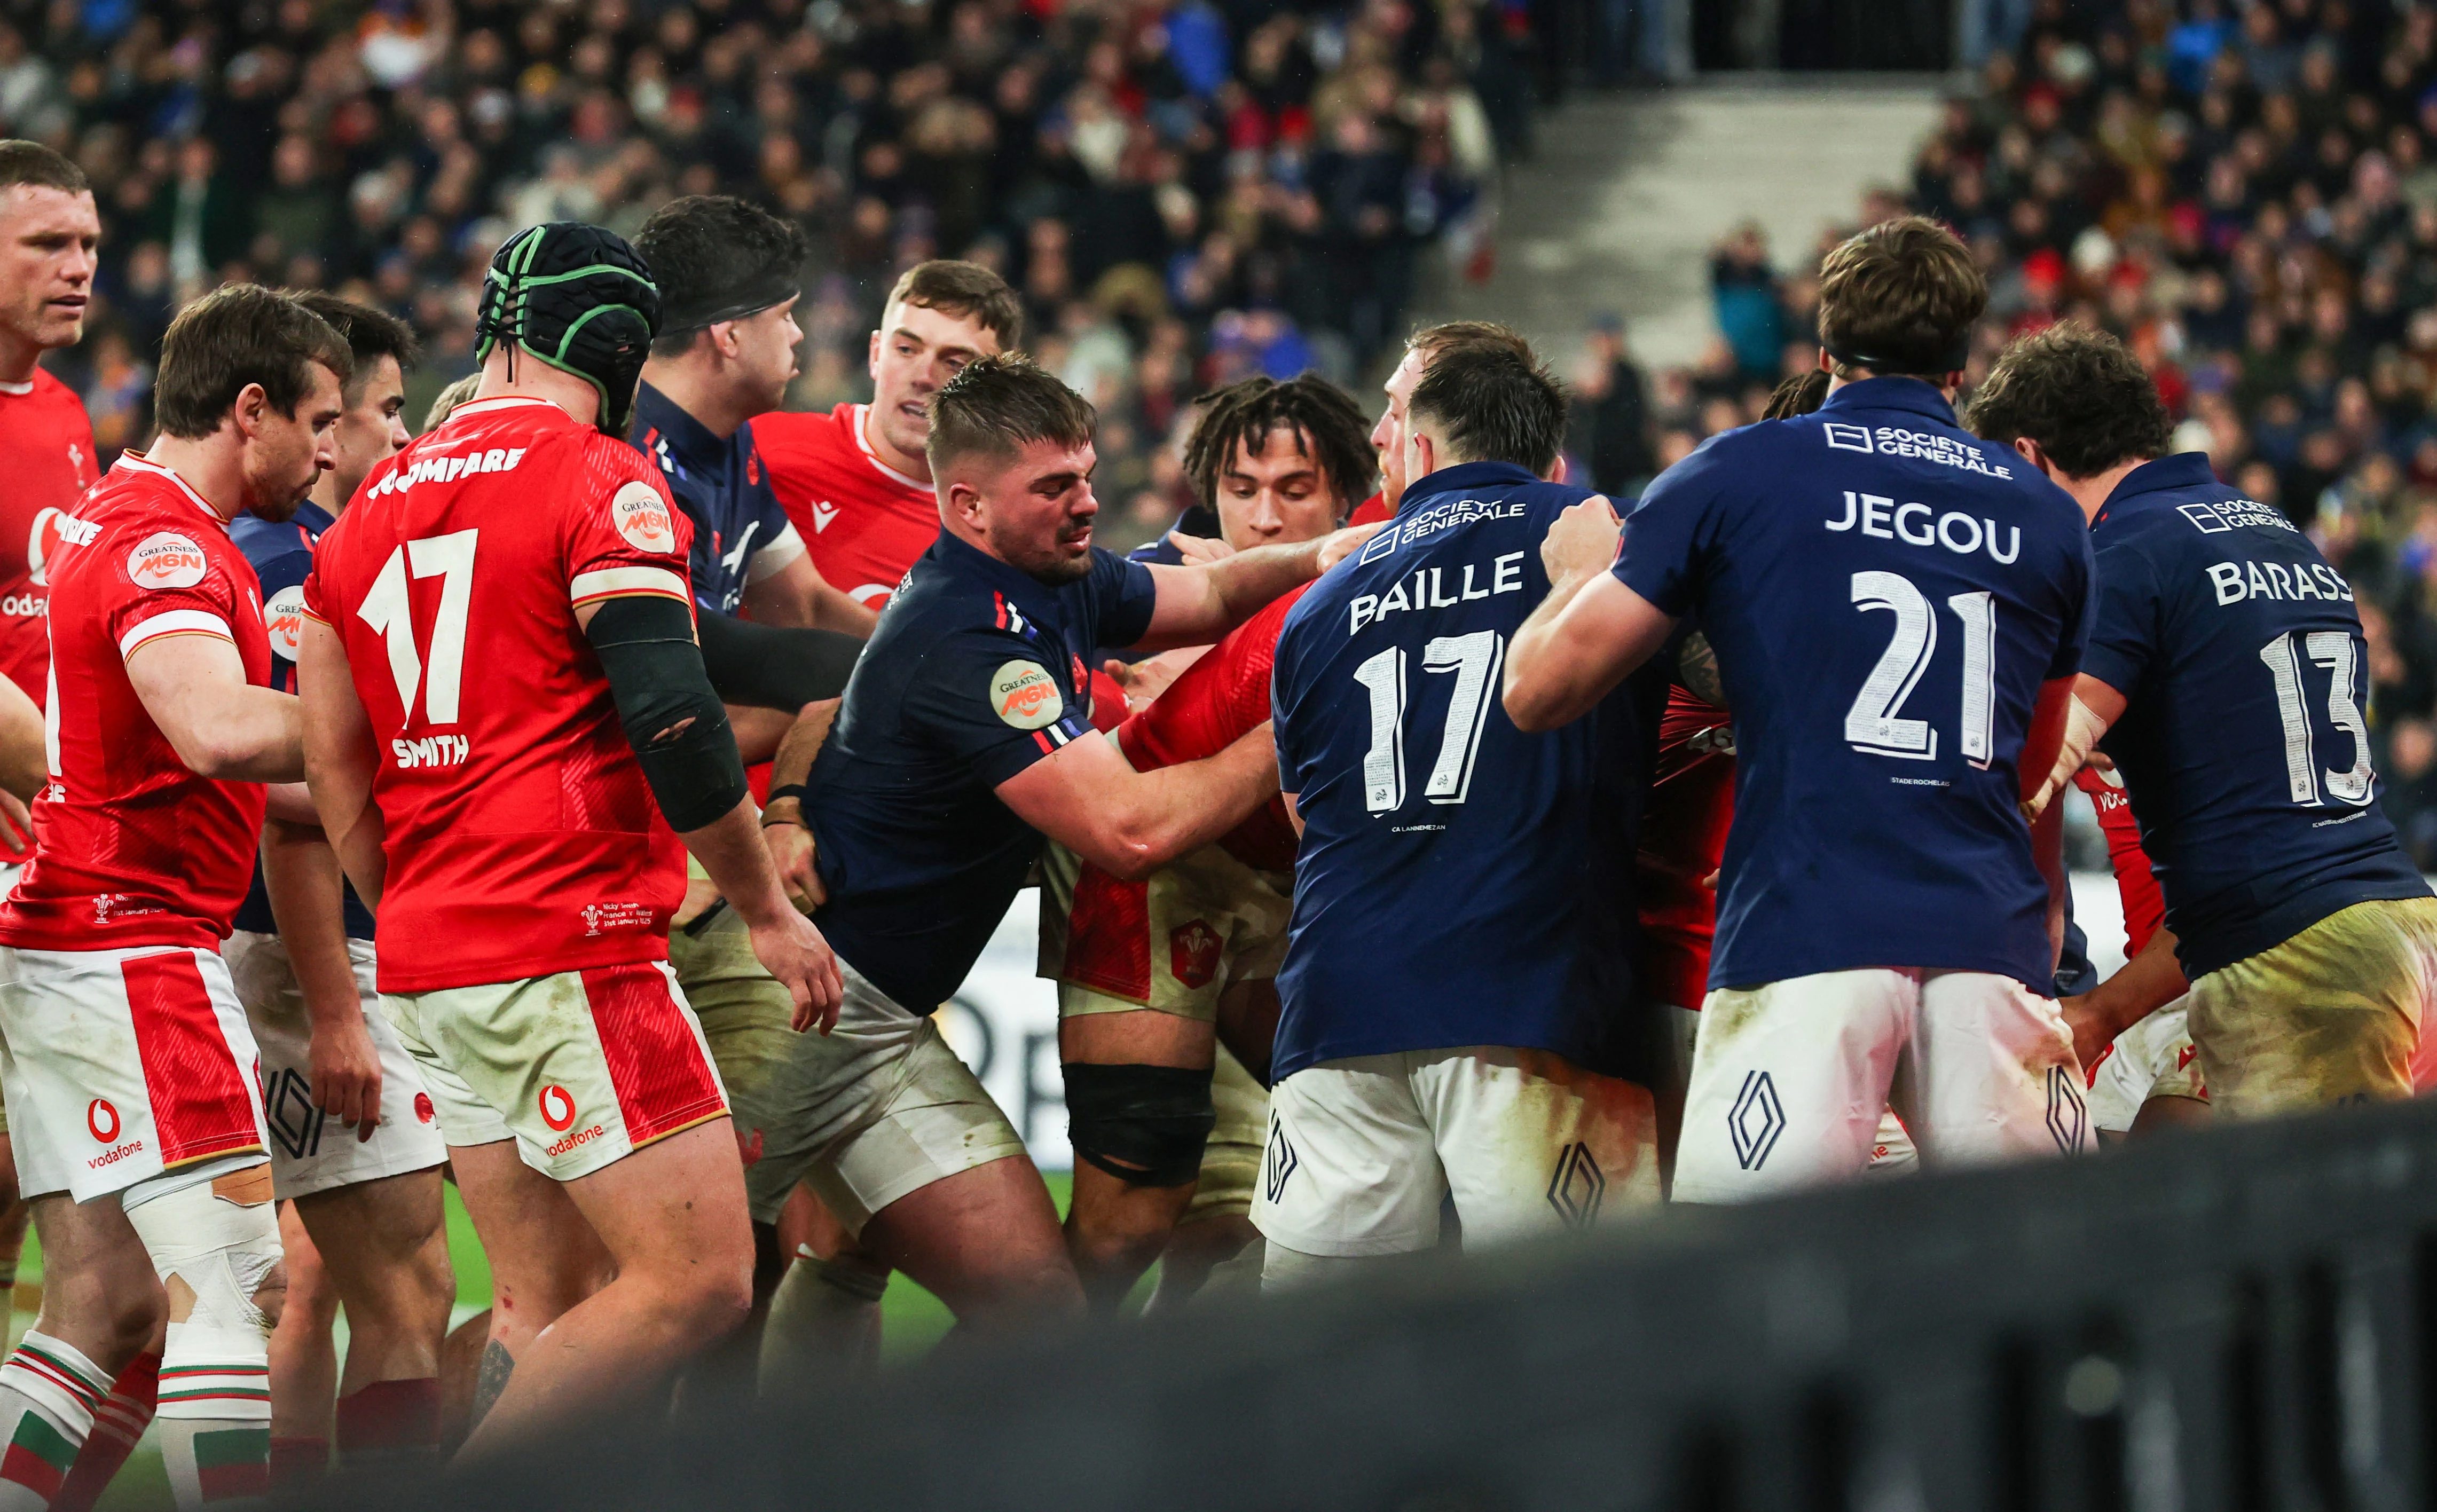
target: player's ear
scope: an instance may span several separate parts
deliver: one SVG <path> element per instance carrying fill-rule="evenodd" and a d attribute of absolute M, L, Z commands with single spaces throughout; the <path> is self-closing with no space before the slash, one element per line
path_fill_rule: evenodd
<path fill-rule="evenodd" d="M 882 331 L 876 327 L 869 335 L 868 346 L 868 375 L 877 379 L 882 342 Z"/>
<path fill-rule="evenodd" d="M 2042 450 L 2037 442 L 2028 436 L 2018 436 L 2011 445 L 2018 454 L 2045 476 L 2048 471 L 2048 466 Z"/>
<path fill-rule="evenodd" d="M 239 439 L 250 439 L 259 431 L 269 402 L 267 392 L 259 382 L 246 384 L 233 401 L 231 411 Z"/>

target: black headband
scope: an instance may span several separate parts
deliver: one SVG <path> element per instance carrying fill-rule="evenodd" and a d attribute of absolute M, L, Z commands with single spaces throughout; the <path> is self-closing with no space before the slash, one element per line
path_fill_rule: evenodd
<path fill-rule="evenodd" d="M 1935 371 L 1939 374 L 1961 371 L 1968 365 L 1970 354 L 1970 336 L 1967 331 L 1946 354 L 1941 364 L 1932 369 L 1917 368 L 1897 360 L 1871 357 L 1830 343 L 1822 339 L 1820 348 L 1844 366 L 1867 368 L 1877 374 L 1904 376 Z"/>
<path fill-rule="evenodd" d="M 688 334 L 719 323 L 749 317 L 801 294 L 800 282 L 793 270 L 770 272 L 723 292 L 715 301 L 708 299 L 693 304 L 675 304 L 666 312 L 659 327 L 659 337 Z"/>

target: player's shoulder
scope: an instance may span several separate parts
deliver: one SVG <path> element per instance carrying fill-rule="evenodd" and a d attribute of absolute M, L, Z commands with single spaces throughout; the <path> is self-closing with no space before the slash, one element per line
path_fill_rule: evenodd
<path fill-rule="evenodd" d="M 267 563 L 293 554 L 310 554 L 315 541 L 309 521 L 300 518 L 283 521 L 272 521 L 250 515 L 241 515 L 229 525 L 229 541 L 258 570 Z"/>
<path fill-rule="evenodd" d="M 861 406 L 847 401 L 829 411 L 778 411 L 757 415 L 751 423 L 755 447 L 762 455 L 780 465 L 809 465 L 843 456 L 845 450 L 852 449 L 851 432 Z"/>

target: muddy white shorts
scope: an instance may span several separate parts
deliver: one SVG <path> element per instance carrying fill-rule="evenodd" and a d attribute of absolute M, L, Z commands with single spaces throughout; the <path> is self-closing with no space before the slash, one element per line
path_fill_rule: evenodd
<path fill-rule="evenodd" d="M 1862 1174 L 1874 1153 L 1889 1106 L 1902 1118 L 1927 1165 L 1968 1164 L 2088 1149 L 2089 1120 L 2070 1035 L 2054 1003 L 2009 978 L 1986 973 L 1871 968 L 1808 976 L 1753 988 L 1711 991 L 1704 1002 L 1672 1194 L 1679 1202 L 1716 1203 L 1745 1201 Z"/>
<path fill-rule="evenodd" d="M 2143 1106 L 2152 1098 L 2174 1097 L 2206 1103 L 2209 1099 L 2187 1027 L 2187 1011 L 2180 999 L 2149 1013 L 2119 1035 L 2099 1057 L 2087 1075 L 2088 1102 L 2093 1127 L 2111 1134 L 2129 1134 Z"/>
<path fill-rule="evenodd" d="M 447 1158 L 433 1101 L 425 1089 L 420 1069 L 379 1009 L 373 941 L 352 939 L 347 941 L 359 1005 L 381 1071 L 379 1126 L 367 1141 L 313 1105 L 311 1093 L 310 1020 L 285 942 L 276 935 L 239 930 L 222 944 L 222 952 L 259 1049 L 261 1092 L 270 1139 L 275 1196 L 284 1201 L 438 1166 Z"/>
<path fill-rule="evenodd" d="M 29 1197 L 65 1190 L 79 1204 L 190 1165 L 264 1148 L 263 1116 L 254 1073 L 256 1049 L 225 963 L 214 949 L 151 946 L 80 953 L 0 948 L 0 1083 L 16 1116 L 12 1139 L 21 1192 Z"/>
<path fill-rule="evenodd" d="M 728 1105 L 699 1025 L 664 960 L 571 971 L 503 983 L 383 995 L 382 1006 L 421 1068 L 447 1145 L 467 1146 L 514 1137 L 524 1164 L 564 1183 L 587 1175 L 651 1143 L 727 1114 Z"/>
<path fill-rule="evenodd" d="M 774 1223 L 797 1182 L 805 1181 L 850 1234 L 859 1235 L 871 1217 L 900 1198 L 965 1170 L 1026 1152 L 1022 1139 L 989 1093 L 941 1036 L 933 1019 L 900 1005 L 841 959 L 844 1000 L 832 1034 L 799 1034 L 764 1086 L 768 1115 L 760 1155 L 745 1170 L 747 1195 L 755 1221 Z"/>
<path fill-rule="evenodd" d="M 1440 1239 L 1442 1204 L 1451 1195 L 1467 1250 L 1593 1225 L 1659 1201 L 1654 1101 L 1645 1088 L 1584 1070 L 1547 1051 L 1488 1046 L 1344 1058 L 1298 1069 L 1271 1089 L 1268 1139 L 1250 1216 L 1271 1242 L 1306 1255 L 1342 1257 L 1390 1256 L 1435 1247 Z"/>

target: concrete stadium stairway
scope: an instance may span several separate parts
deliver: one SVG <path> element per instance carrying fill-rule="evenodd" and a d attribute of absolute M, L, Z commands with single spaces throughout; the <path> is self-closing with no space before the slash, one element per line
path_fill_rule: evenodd
<path fill-rule="evenodd" d="M 1853 83 L 1707 83 L 1662 90 L 1578 95 L 1540 120 L 1535 157 L 1509 169 L 1503 190 L 1497 271 L 1486 284 L 1467 284 L 1435 260 L 1416 302 L 1416 323 L 1456 318 L 1496 319 L 1518 327 L 1562 368 L 1594 311 L 1622 311 L 1638 359 L 1653 366 L 1693 363 L 1716 335 L 1709 302 L 1708 253 L 1724 235 L 1748 219 L 1762 223 L 1780 271 L 1807 256 L 1823 225 L 1850 220 L 1868 186 L 1905 185 L 1913 149 L 1934 122 L 1944 81 L 1926 77 Z"/>

